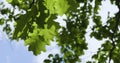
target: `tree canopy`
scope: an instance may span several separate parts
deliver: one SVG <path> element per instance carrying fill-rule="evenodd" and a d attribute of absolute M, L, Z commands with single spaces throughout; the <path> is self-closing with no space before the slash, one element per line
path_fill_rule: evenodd
<path fill-rule="evenodd" d="M 100 40 L 106 39 L 106 40 L 98 50 L 98 52 L 91 57 L 95 60 L 86 62 L 89 63 L 109 63 L 112 61 L 115 63 L 120 63 L 120 59 L 119 61 L 120 55 L 120 33 L 119 29 L 120 23 L 120 1 L 118 0 L 110 0 L 111 4 L 113 4 L 117 6 L 119 10 L 115 15 L 116 16 L 110 17 L 108 12 L 108 17 L 105 24 L 102 23 L 101 16 L 98 11 L 99 11 L 101 4 L 104 0 L 7 0 L 11 7 L 10 8 L 5 6 L 4 3 L 0 3 L 1 7 L 0 14 L 2 16 L 0 19 L 0 25 L 3 26 L 3 31 L 5 31 L 11 40 L 17 40 L 21 39 L 24 40 L 25 45 L 28 46 L 28 50 L 33 52 L 34 55 L 38 55 L 42 53 L 40 52 L 43 51 L 45 52 L 46 50 L 45 46 L 48 45 L 50 45 L 50 42 L 54 40 L 55 37 L 56 41 L 61 48 L 60 50 L 63 55 L 62 57 L 57 54 L 56 55 L 50 54 L 48 57 L 51 59 L 47 59 L 43 62 L 48 63 L 62 63 L 60 62 L 69 63 L 73 62 L 71 63 L 81 62 L 81 60 L 79 57 L 82 55 L 84 55 L 84 50 L 86 50 L 88 49 L 85 34 L 87 33 L 86 30 L 88 27 L 91 18 L 94 24 L 91 29 L 91 32 L 90 37 L 94 37 L 95 39 Z M 59 25 L 59 22 L 55 21 L 56 18 L 57 20 L 57 16 L 63 16 L 61 15 L 66 15 L 67 19 L 64 19 L 65 23 L 66 21 L 66 26 L 64 27 Z M 12 29 L 9 23 L 12 23 L 10 22 L 14 22 L 14 29 Z"/>

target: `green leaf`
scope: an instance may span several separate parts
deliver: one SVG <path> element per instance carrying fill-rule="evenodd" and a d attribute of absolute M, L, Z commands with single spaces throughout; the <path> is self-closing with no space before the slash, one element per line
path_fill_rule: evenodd
<path fill-rule="evenodd" d="M 43 63 L 51 63 L 51 60 L 47 59 L 43 61 L 45 62 Z"/>
<path fill-rule="evenodd" d="M 50 14 L 55 14 L 55 13 L 59 15 L 62 15 L 66 13 L 69 7 L 69 5 L 67 1 L 68 0 L 45 0 L 45 5 L 47 8 L 48 10 L 49 8 Z"/>
<path fill-rule="evenodd" d="M 90 61 L 86 62 L 89 63 L 93 63 Z"/>
<path fill-rule="evenodd" d="M 109 51 L 112 47 L 112 46 L 111 42 L 107 40 L 103 45 L 102 43 L 103 51 Z"/>
<path fill-rule="evenodd" d="M 14 0 L 7 0 L 8 3 L 10 3 Z"/>
<path fill-rule="evenodd" d="M 40 35 L 44 37 L 45 41 L 50 41 L 55 35 L 55 26 L 53 26 L 49 29 L 47 29 L 47 25 L 43 26 L 46 28 L 44 29 L 39 29 L 41 30 L 39 34 Z"/>
<path fill-rule="evenodd" d="M 46 51 L 45 47 L 46 43 L 47 42 L 45 42 L 43 37 L 38 35 L 39 31 L 38 29 L 34 29 L 33 33 L 29 33 L 29 38 L 25 40 L 25 45 L 29 45 L 29 51 L 33 51 L 34 55 L 37 55 L 41 53 L 41 51 Z"/>
<path fill-rule="evenodd" d="M 3 25 L 4 23 L 4 19 L 0 19 L 0 25 Z"/>
<path fill-rule="evenodd" d="M 52 40 L 56 34 L 55 30 L 55 26 L 54 25 L 50 27 L 52 28 L 48 29 L 47 25 L 44 25 L 44 29 L 39 29 L 37 24 L 34 22 L 33 24 L 34 28 L 33 33 L 29 33 L 28 36 L 30 37 L 25 40 L 25 45 L 29 45 L 29 51 L 33 51 L 34 54 L 37 55 L 41 53 L 41 51 L 46 51 L 46 47 L 45 46 L 50 44 L 50 40 Z"/>
<path fill-rule="evenodd" d="M 119 24 L 120 19 L 119 12 L 114 15 L 116 17 L 112 17 L 108 16 L 108 19 L 107 19 L 105 24 L 102 23 L 102 19 L 100 14 L 98 14 L 101 7 L 99 6 L 102 4 L 103 0 L 58 0 L 7 0 L 7 2 L 13 7 L 9 8 L 6 8 L 8 7 L 3 4 L 0 4 L 2 8 L 1 8 L 0 12 L 3 17 L 4 15 L 4 18 L 1 18 L 0 21 L 0 25 L 4 25 L 3 28 L 4 31 L 6 31 L 7 35 L 13 34 L 12 38 L 16 40 L 21 39 L 22 39 L 25 41 L 25 45 L 28 46 L 28 50 L 31 51 L 36 55 L 40 54 L 42 51 L 46 51 L 46 45 L 49 45 L 50 43 L 54 38 L 55 37 L 61 49 L 61 58 L 59 55 L 55 55 L 55 56 L 50 55 L 47 57 L 52 57 L 47 60 L 46 59 L 46 63 L 58 63 L 62 62 L 69 63 L 75 63 L 81 60 L 79 57 L 84 54 L 84 50 L 88 49 L 87 48 L 86 37 L 87 32 L 86 29 L 90 28 L 94 29 L 91 31 L 91 35 L 89 35 L 96 38 L 94 39 L 100 40 L 104 39 L 108 39 L 110 41 L 105 41 L 105 43 L 103 43 L 101 48 L 99 48 L 97 54 L 96 54 L 92 56 L 94 60 L 96 61 L 92 63 L 104 63 L 107 61 L 108 61 L 109 56 L 109 52 L 114 45 L 113 46 L 112 42 L 115 41 L 115 48 L 112 53 L 112 59 L 114 63 L 120 63 L 119 59 L 120 57 L 120 38 L 119 40 L 120 36 L 119 28 L 120 22 Z M 64 19 L 64 21 L 66 24 L 66 26 L 64 27 L 60 26 L 59 23 L 54 21 L 59 15 L 61 16 L 64 14 L 68 17 Z M 11 32 L 12 31 L 10 27 L 9 23 L 14 21 L 16 23 L 13 30 L 15 31 Z M 116 2 L 119 0 L 110 0 L 113 5 L 119 6 L 119 2 Z M 94 23 L 94 25 L 90 27 L 88 27 L 89 23 L 92 19 Z M 89 62 L 87 63 L 91 63 L 93 62 Z M 18 11 L 17 13 L 15 12 Z"/>
<path fill-rule="evenodd" d="M 48 58 L 49 56 L 49 58 L 53 57 L 53 54 L 49 54 Z"/>

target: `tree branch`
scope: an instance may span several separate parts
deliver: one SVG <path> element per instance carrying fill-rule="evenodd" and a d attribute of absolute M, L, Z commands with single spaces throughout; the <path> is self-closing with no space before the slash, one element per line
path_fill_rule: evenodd
<path fill-rule="evenodd" d="M 31 4 L 30 5 L 29 9 L 34 5 L 35 1 L 36 0 L 33 0 Z"/>
<path fill-rule="evenodd" d="M 115 28 L 113 30 L 113 35 L 111 41 L 112 39 L 112 48 L 110 49 L 109 56 L 109 63 L 111 62 L 113 52 L 115 48 L 116 47 L 114 38 L 115 38 L 117 32 L 120 19 L 120 4 L 119 6 L 120 1 L 118 0 L 116 0 L 116 4 L 118 7 L 119 11 L 116 15 L 115 20 L 116 21 L 115 24 Z"/>

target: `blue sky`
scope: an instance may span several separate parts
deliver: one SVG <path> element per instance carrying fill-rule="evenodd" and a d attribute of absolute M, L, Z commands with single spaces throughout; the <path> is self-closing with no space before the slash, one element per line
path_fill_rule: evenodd
<path fill-rule="evenodd" d="M 0 29 L 0 63 L 33 63 L 34 56 L 31 51 L 30 53 L 27 49 L 27 47 L 25 47 L 23 41 L 15 42 L 17 41 L 11 41 L 8 39 L 7 38 L 5 34 L 6 33 L 3 33 Z"/>
<path fill-rule="evenodd" d="M 52 42 L 51 46 L 48 46 L 46 47 L 47 51 L 46 53 L 42 53 L 41 55 L 36 56 L 35 57 L 31 51 L 28 51 L 28 48 L 24 46 L 24 41 L 22 41 L 22 40 L 18 42 L 14 41 L 10 41 L 6 35 L 2 30 L 0 26 L 0 63 L 44 63 L 41 61 L 45 60 L 43 59 L 48 57 L 46 56 L 51 53 L 59 53 L 60 51 L 59 49 L 61 48 L 57 46 L 55 42 Z M 90 58 L 91 54 L 92 54 L 97 51 L 97 48 L 101 46 L 100 45 L 102 42 L 103 41 L 99 42 L 95 42 L 98 41 L 93 38 L 91 39 L 92 38 L 88 37 L 89 33 L 86 35 L 87 40 L 89 44 L 89 46 L 88 44 L 89 50 L 85 51 L 85 56 L 80 57 L 82 58 L 82 63 L 85 63 L 86 60 L 90 60 Z M 111 14 L 109 15 L 114 16 L 114 13 L 118 11 L 117 9 L 118 8 L 113 5 L 110 5 L 109 1 L 108 0 L 105 2 L 103 2 L 103 6 L 101 6 L 100 16 L 101 15 L 102 15 L 102 19 L 105 23 L 105 21 L 107 17 L 108 16 L 106 16 L 108 12 L 109 10 Z M 62 23 L 59 23 L 63 26 L 66 24 L 61 21 L 63 17 L 64 19 L 65 17 L 64 15 L 61 19 L 61 17 L 58 17 L 58 20 Z M 93 25 L 93 23 L 92 23 L 89 25 Z M 89 31 L 89 29 L 87 30 Z"/>
<path fill-rule="evenodd" d="M 53 42 L 52 41 L 51 46 L 46 46 L 47 52 L 46 53 L 42 52 L 42 54 L 37 56 L 34 56 L 32 52 L 27 50 L 29 49 L 28 48 L 24 46 L 24 41 L 20 40 L 19 42 L 15 41 L 10 41 L 7 37 L 5 33 L 1 30 L 1 26 L 0 29 L 0 63 L 44 63 L 42 62 L 46 57 L 47 59 L 47 55 L 52 53 L 55 54 L 60 52 L 59 48 L 60 49 L 61 48 L 57 46 L 55 42 Z"/>

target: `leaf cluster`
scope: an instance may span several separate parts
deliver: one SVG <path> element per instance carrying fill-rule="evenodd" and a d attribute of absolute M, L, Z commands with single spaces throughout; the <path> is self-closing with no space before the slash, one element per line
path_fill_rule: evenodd
<path fill-rule="evenodd" d="M 110 0 L 111 4 L 115 4 L 119 9 L 119 12 L 116 13 L 114 17 L 108 17 L 105 24 L 102 23 L 101 17 L 99 14 L 100 7 L 102 4 L 103 0 L 7 0 L 7 1 L 11 6 L 11 8 L 5 7 L 6 6 L 2 3 L 0 4 L 2 9 L 0 11 L 0 15 L 2 16 L 0 19 L 0 25 L 3 26 L 3 31 L 6 31 L 11 40 L 17 40 L 21 39 L 25 41 L 25 46 L 28 46 L 28 50 L 33 52 L 34 55 L 38 55 L 39 54 L 43 51 L 46 51 L 46 45 L 50 45 L 50 42 L 55 38 L 61 48 L 60 50 L 62 55 L 63 56 L 57 55 L 59 54 L 53 55 L 51 54 L 47 57 L 50 57 L 43 62 L 48 63 L 60 63 L 62 62 L 69 63 L 73 62 L 71 63 L 81 62 L 81 60 L 79 57 L 79 56 L 84 55 L 84 50 L 88 50 L 87 45 L 85 34 L 87 33 L 86 30 L 88 27 L 91 18 L 94 24 L 91 28 L 91 32 L 90 37 L 94 37 L 95 39 L 100 40 L 106 39 L 106 40 L 101 46 L 101 48 L 99 48 L 97 53 L 91 57 L 96 61 L 89 61 L 86 63 L 107 63 L 107 62 L 109 58 L 109 63 L 112 59 L 114 63 L 119 63 L 120 61 L 119 59 L 120 55 L 120 34 L 119 29 L 120 23 L 120 9 L 119 0 Z M 57 16 L 63 16 L 61 15 L 65 14 L 67 18 L 63 20 L 66 22 L 66 26 L 64 27 L 60 26 L 58 22 L 55 21 L 56 18 L 57 20 Z M 9 22 L 14 22 L 14 27 L 13 32 Z M 92 4 L 93 2 L 94 4 L 94 5 Z M 61 31 L 58 30 L 62 29 L 61 30 Z M 18 13 L 15 12 L 17 11 Z"/>

